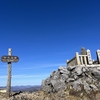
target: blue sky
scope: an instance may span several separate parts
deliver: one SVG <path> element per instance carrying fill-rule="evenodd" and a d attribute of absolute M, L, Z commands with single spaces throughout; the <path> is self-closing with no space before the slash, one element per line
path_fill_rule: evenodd
<path fill-rule="evenodd" d="M 15 55 L 19 56 L 20 59 L 18 63 L 13 63 L 12 66 L 12 86 L 17 85 L 40 85 L 42 80 L 48 77 L 52 71 L 57 70 L 59 66 L 66 66 L 66 59 L 70 59 L 74 56 L 76 51 L 80 52 L 80 48 L 84 46 L 86 49 L 90 49 L 91 50 L 93 59 L 96 59 L 96 50 L 100 48 L 100 44 L 99 46 L 100 40 L 100 1 L 98 0 L 8 0 L 1 0 L 0 3 L 0 56 L 5 55 L 7 55 L 8 51 L 8 48 L 12 48 L 13 52 L 12 54 Z M 0 86 L 4 86 L 6 85 L 7 75 L 7 63 L 0 62 Z"/>

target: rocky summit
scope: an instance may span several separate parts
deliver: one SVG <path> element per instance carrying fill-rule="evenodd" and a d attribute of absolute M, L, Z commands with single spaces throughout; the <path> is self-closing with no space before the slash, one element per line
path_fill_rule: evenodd
<path fill-rule="evenodd" d="M 14 95 L 8 99 L 0 99 L 1 100 L 100 100 L 100 70 L 95 67 L 91 66 L 90 67 L 84 66 L 70 66 L 68 67 L 59 67 L 57 71 L 53 71 L 48 78 L 42 81 L 42 86 L 41 90 L 37 91 L 38 92 L 28 93 L 22 93 L 15 95 Z"/>
<path fill-rule="evenodd" d="M 70 66 L 66 68 L 62 67 L 59 67 L 57 71 L 53 71 L 50 76 L 46 79 L 42 81 L 42 90 L 48 93 L 56 93 L 61 95 L 63 93 L 60 91 L 64 91 L 68 93 L 70 94 L 68 95 L 71 95 L 81 98 L 81 100 L 88 100 L 83 98 L 86 97 L 91 100 L 97 100 L 96 97 L 97 93 L 99 93 L 100 89 L 100 69 L 99 71 L 96 67 L 78 66 Z"/>

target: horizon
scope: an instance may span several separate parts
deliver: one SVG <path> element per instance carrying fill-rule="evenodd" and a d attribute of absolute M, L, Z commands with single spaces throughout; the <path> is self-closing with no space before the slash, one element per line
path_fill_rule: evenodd
<path fill-rule="evenodd" d="M 4 55 L 8 55 L 8 48 L 12 48 L 12 55 L 18 56 L 20 60 L 16 63 L 12 63 L 12 77 L 11 86 L 22 85 L 41 85 L 42 80 L 47 78 L 53 72 L 51 71 L 57 70 L 59 66 L 66 66 L 66 60 L 70 60 L 75 54 L 75 52 L 80 52 L 81 47 L 85 47 L 87 49 L 91 50 L 91 54 L 93 59 L 95 60 L 96 58 L 96 50 L 100 48 L 100 46 L 98 45 L 100 41 L 99 36 L 100 38 L 100 1 L 94 0 L 89 1 L 85 0 L 73 0 L 69 1 L 65 0 L 61 1 L 53 0 L 48 1 L 46 0 L 39 0 L 35 1 L 31 0 L 27 1 L 28 0 L 19 0 L 15 1 L 11 0 L 7 0 L 3 1 L 0 1 L 0 34 L 0 40 L 1 46 L 0 53 L 0 57 Z M 0 61 L 0 78 L 2 81 L 0 82 L 0 86 L 6 86 L 7 82 L 7 63 L 4 63 Z"/>

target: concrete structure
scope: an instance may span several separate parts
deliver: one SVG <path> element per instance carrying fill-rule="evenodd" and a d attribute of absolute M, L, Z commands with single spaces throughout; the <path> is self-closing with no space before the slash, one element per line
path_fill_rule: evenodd
<path fill-rule="evenodd" d="M 90 50 L 88 48 L 87 53 L 88 63 L 89 65 L 93 64 L 93 60 L 92 59 Z"/>
<path fill-rule="evenodd" d="M 100 62 L 100 50 L 98 49 L 96 53 L 97 55 L 97 60 L 99 64 Z"/>
<path fill-rule="evenodd" d="M 97 50 L 96 55 L 97 53 L 97 60 L 93 60 L 91 55 L 91 51 L 89 49 L 85 50 L 84 46 L 81 50 L 81 51 L 80 55 L 78 52 L 76 52 L 74 57 L 70 60 L 67 60 L 67 66 L 71 66 L 80 65 L 88 66 L 89 64 L 89 66 L 94 65 L 99 65 L 100 67 L 100 50 Z"/>

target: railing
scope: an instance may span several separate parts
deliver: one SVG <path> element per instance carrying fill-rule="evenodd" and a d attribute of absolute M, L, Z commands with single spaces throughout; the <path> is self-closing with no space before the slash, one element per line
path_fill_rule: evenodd
<path fill-rule="evenodd" d="M 85 67 L 88 63 L 89 65 L 93 64 L 93 62 L 91 56 L 90 50 L 87 50 L 87 55 L 82 55 L 80 54 L 79 56 L 78 52 L 76 52 L 75 57 L 68 61 L 67 59 L 67 66 L 81 65 L 85 65 Z"/>
<path fill-rule="evenodd" d="M 87 55 L 79 55 L 80 63 L 81 65 L 85 64 L 86 66 L 88 64 Z"/>
<path fill-rule="evenodd" d="M 75 53 L 75 58 L 74 56 L 71 60 L 67 60 L 67 66 L 71 66 L 80 65 L 87 65 L 85 66 L 90 65 L 98 65 L 96 64 L 100 65 L 100 52 L 99 48 L 96 52 L 97 58 L 98 59 L 94 61 L 91 56 L 91 53 L 89 49 L 87 51 L 86 49 L 86 54 L 81 53 L 83 54 L 78 54 L 78 52 Z"/>
<path fill-rule="evenodd" d="M 79 55 L 77 51 L 75 57 L 68 61 L 67 59 L 67 66 L 82 65 L 84 65 L 82 64 L 87 65 L 88 61 L 87 60 L 87 55 Z"/>

